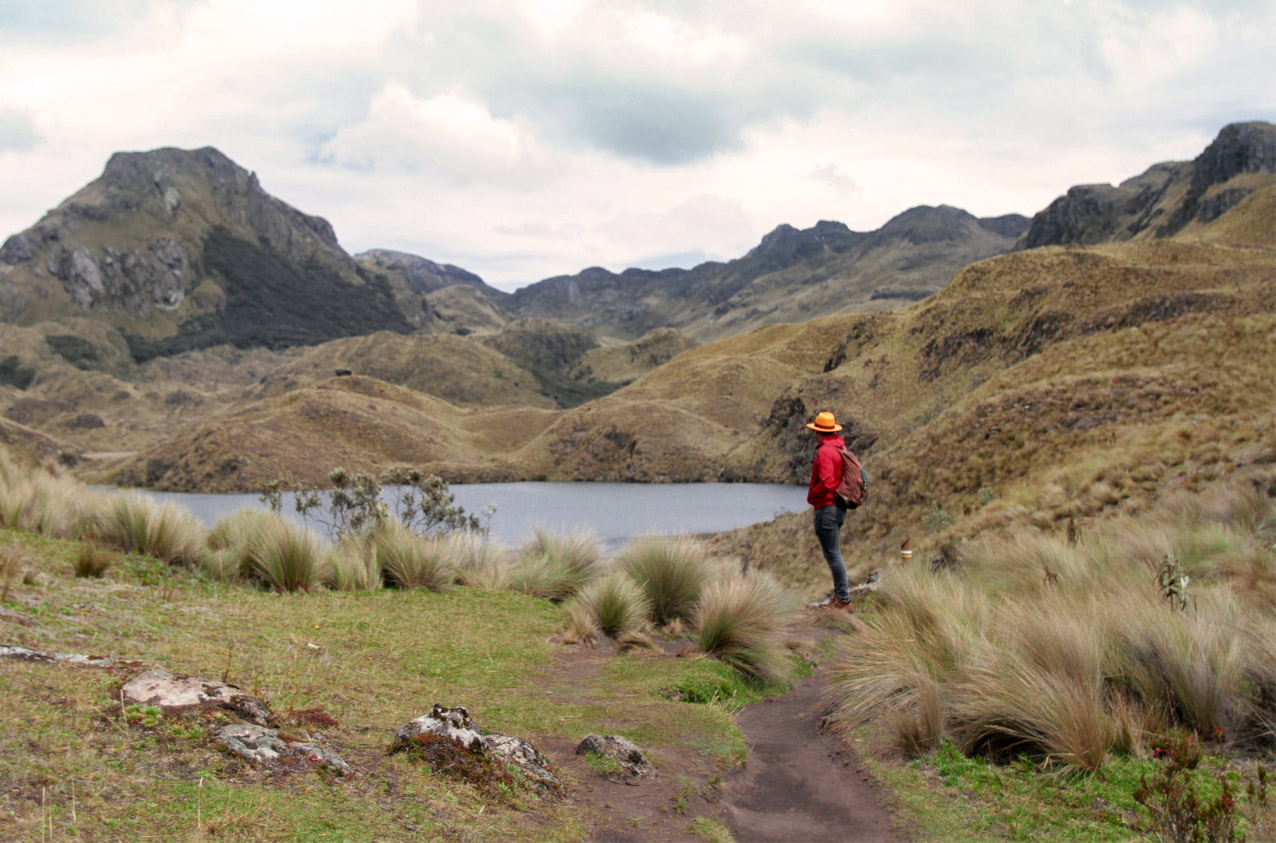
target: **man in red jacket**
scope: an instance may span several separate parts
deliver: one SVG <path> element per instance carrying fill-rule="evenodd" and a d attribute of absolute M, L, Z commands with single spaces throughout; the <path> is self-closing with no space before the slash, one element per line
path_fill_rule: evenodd
<path fill-rule="evenodd" d="M 806 427 L 818 434 L 819 439 L 813 463 L 807 499 L 814 509 L 814 528 L 833 579 L 833 590 L 824 598 L 811 606 L 852 611 L 847 572 L 840 551 L 840 531 L 845 521 L 847 508 L 837 501 L 834 493 L 842 477 L 843 466 L 839 448 L 845 448 L 844 438 L 837 433 L 844 429 L 836 420 L 832 412 L 822 411 Z"/>

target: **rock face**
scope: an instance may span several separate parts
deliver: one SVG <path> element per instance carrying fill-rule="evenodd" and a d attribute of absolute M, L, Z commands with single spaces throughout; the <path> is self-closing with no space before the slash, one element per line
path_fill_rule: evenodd
<path fill-rule="evenodd" d="M 1276 173 L 1276 126 L 1263 122 L 1231 124 L 1223 128 L 1214 141 L 1192 162 L 1163 162 L 1115 187 L 1105 184 L 1073 187 L 1033 218 L 1029 227 L 1016 244 L 1017 250 L 1049 245 L 1088 245 L 1101 242 L 1171 236 L 1195 221 L 1209 223 L 1233 207 L 1261 184 L 1252 177 Z"/>
<path fill-rule="evenodd" d="M 364 270 L 339 245 L 328 221 L 295 209 L 264 191 L 255 175 L 212 148 L 187 150 L 167 148 L 146 152 L 113 154 L 101 176 L 57 207 L 31 228 L 9 238 L 0 249 L 0 321 L 31 323 L 61 316 L 92 315 L 120 329 L 135 330 L 140 321 L 151 336 L 177 336 L 162 353 L 225 343 L 278 347 L 379 330 L 411 331 L 410 313 L 420 327 L 430 319 L 422 294 L 409 289 L 393 290 L 389 279 Z M 246 320 L 254 327 L 247 334 L 234 328 Z"/>
<path fill-rule="evenodd" d="M 202 709 L 222 709 L 259 726 L 268 726 L 274 717 L 263 702 L 233 685 L 194 677 L 176 676 L 164 670 L 154 669 L 140 674 L 125 684 L 121 692 L 124 704 L 159 706 L 167 716 Z"/>

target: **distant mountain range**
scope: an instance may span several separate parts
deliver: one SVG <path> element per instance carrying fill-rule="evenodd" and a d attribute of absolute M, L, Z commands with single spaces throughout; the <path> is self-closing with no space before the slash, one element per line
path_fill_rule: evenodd
<path fill-rule="evenodd" d="M 1276 128 L 1266 122 L 1229 125 L 1194 162 L 1160 164 L 1120 185 L 1074 187 L 1031 220 L 1017 214 L 982 220 L 951 206 L 912 208 L 872 232 L 856 232 L 837 222 L 821 222 L 806 231 L 780 225 L 742 258 L 684 269 L 607 271 L 598 267 L 541 281 L 510 294 L 494 289 L 473 273 L 418 256 L 378 249 L 352 257 L 341 248 L 328 221 L 299 211 L 263 191 L 256 176 L 214 149 L 170 149 L 112 155 L 101 177 L 67 199 L 31 228 L 8 238 L 0 249 L 0 320 L 28 326 L 52 319 L 90 317 L 119 332 L 137 361 L 220 345 L 279 349 L 375 332 L 491 333 L 513 318 L 532 317 L 569 323 L 601 336 L 630 340 L 669 326 L 698 341 L 737 334 L 768 323 L 797 322 L 834 313 L 890 310 L 937 292 L 965 265 L 1016 248 L 1161 237 L 1215 218 L 1254 189 L 1256 175 L 1276 171 Z"/>

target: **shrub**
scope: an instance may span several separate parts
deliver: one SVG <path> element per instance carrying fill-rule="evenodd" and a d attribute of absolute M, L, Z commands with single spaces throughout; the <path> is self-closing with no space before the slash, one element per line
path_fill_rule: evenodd
<path fill-rule="evenodd" d="M 622 572 L 615 571 L 588 584 L 580 593 L 580 601 L 591 613 L 598 628 L 606 635 L 614 638 L 639 626 L 646 618 L 650 610 L 649 600 L 641 588 Z"/>
<path fill-rule="evenodd" d="M 433 591 L 443 591 L 454 581 L 454 572 L 443 552 L 441 541 L 427 537 L 419 537 L 400 522 L 391 519 L 383 522 L 371 535 L 371 543 L 381 571 L 387 584 L 402 588 L 426 588 Z"/>
<path fill-rule="evenodd" d="M 250 543 L 247 551 L 252 578 L 280 592 L 309 591 L 321 585 L 326 578 L 325 564 L 327 560 L 320 539 L 311 530 L 277 516 L 265 524 Z"/>
<path fill-rule="evenodd" d="M 701 594 L 692 619 L 701 650 L 714 656 L 743 673 L 762 681 L 774 681 L 785 678 L 787 661 L 782 643 L 783 634 L 788 624 L 791 607 L 782 590 L 772 578 L 762 573 L 710 582 Z"/>
<path fill-rule="evenodd" d="M 616 564 L 642 588 L 651 604 L 651 618 L 658 624 L 667 624 L 677 618 L 690 619 L 703 588 L 720 572 L 720 567 L 710 560 L 700 544 L 686 535 L 641 537 L 631 542 L 617 555 Z"/>

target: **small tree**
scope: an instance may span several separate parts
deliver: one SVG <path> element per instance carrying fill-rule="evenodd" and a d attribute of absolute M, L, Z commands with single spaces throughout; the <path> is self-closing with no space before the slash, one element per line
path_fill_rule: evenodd
<path fill-rule="evenodd" d="M 456 504 L 447 482 L 436 475 L 428 475 L 417 469 L 397 468 L 387 472 L 379 479 L 365 473 L 352 474 L 339 466 L 328 475 L 333 487 L 328 494 L 299 484 L 291 490 L 295 511 L 308 522 L 313 520 L 338 537 L 374 528 L 393 515 L 416 534 L 437 536 L 457 531 L 487 532 L 496 506 L 489 503 L 482 520 Z M 283 485 L 276 481 L 263 488 L 259 496 L 262 503 L 276 513 L 282 511 Z M 383 499 L 383 484 L 393 487 L 391 505 Z"/>

